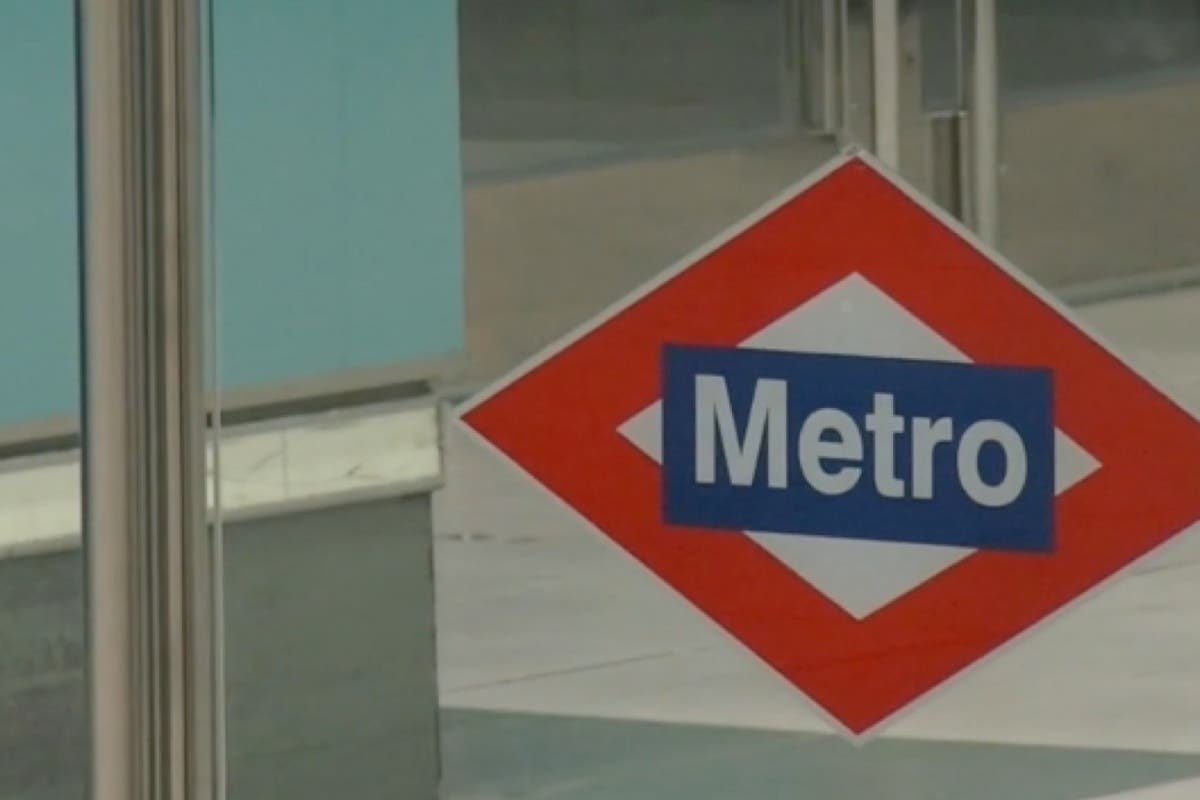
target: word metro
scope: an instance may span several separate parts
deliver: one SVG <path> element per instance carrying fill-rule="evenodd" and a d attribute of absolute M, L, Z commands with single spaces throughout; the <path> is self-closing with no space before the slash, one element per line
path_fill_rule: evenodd
<path fill-rule="evenodd" d="M 665 521 L 671 525 L 802 534 L 1048 553 L 1053 549 L 1054 442 L 1051 375 L 1047 370 L 900 359 L 668 345 L 663 348 L 663 476 Z"/>

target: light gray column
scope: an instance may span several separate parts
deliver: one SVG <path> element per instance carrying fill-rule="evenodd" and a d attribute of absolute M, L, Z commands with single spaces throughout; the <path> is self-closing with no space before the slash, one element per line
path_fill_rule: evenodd
<path fill-rule="evenodd" d="M 837 12 L 839 75 L 839 106 L 837 137 L 839 146 L 859 145 L 874 150 L 876 134 L 874 87 L 874 47 L 873 0 L 839 0 Z"/>
<path fill-rule="evenodd" d="M 901 96 L 900 17 L 899 0 L 872 0 L 872 17 L 871 21 L 872 37 L 874 152 L 882 163 L 895 170 L 900 169 L 901 135 Z"/>
<path fill-rule="evenodd" d="M 84 384 L 84 525 L 88 591 L 89 673 L 93 762 L 91 796 L 96 800 L 208 800 L 217 791 L 214 656 L 212 543 L 205 525 L 202 293 L 206 232 L 208 78 L 206 0 L 78 0 Z"/>
<path fill-rule="evenodd" d="M 999 92 L 996 11 L 995 0 L 975 0 L 973 30 L 969 33 L 972 42 L 970 107 L 973 172 L 973 200 L 976 230 L 982 240 L 989 244 L 996 244 L 999 221 Z"/>

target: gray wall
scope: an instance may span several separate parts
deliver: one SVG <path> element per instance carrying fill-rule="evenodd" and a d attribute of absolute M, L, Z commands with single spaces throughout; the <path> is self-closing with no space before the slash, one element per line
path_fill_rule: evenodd
<path fill-rule="evenodd" d="M 437 779 L 437 733 L 429 498 L 417 497 L 341 507 L 230 525 L 227 531 L 228 699 L 230 800 L 259 800 L 276 797 L 294 800 L 434 798 Z M 81 558 L 76 552 L 0 561 L 0 796 L 8 800 L 65 800 L 84 797 L 87 752 L 84 690 Z"/>

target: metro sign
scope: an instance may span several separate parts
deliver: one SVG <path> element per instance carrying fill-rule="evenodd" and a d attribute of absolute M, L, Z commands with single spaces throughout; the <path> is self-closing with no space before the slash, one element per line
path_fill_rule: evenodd
<path fill-rule="evenodd" d="M 843 157 L 483 393 L 460 412 L 463 423 L 656 574 L 805 694 L 848 734 L 860 737 L 1200 520 L 1200 424 L 1085 332 L 1072 315 L 964 229 L 865 156 Z"/>
<path fill-rule="evenodd" d="M 664 519 L 671 524 L 1005 549 L 1052 550 L 1054 438 L 1050 407 L 1052 376 L 1049 370 L 989 367 L 908 359 L 796 353 L 747 348 L 703 348 L 668 345 L 663 349 L 663 431 Z M 630 438 L 653 454 L 653 444 L 633 431 Z"/>

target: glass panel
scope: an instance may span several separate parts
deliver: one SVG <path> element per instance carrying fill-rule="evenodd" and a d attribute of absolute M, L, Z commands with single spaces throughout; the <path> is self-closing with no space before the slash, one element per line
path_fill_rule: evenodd
<path fill-rule="evenodd" d="M 460 2 L 462 124 L 464 171 L 468 180 L 561 168 L 658 150 L 768 134 L 784 127 L 779 46 L 780 3 L 776 0 L 659 0 L 641 3 L 540 0 L 500 3 L 481 0 Z"/>
<path fill-rule="evenodd" d="M 74 20 L 71 3 L 18 0 L 0 4 L 0 261 L 3 279 L 0 319 L 0 372 L 5 378 L 0 397 L 0 796 L 22 800 L 82 797 L 88 772 L 85 684 L 84 596 L 80 552 L 80 504 L 79 461 L 74 438 L 78 425 L 78 295 Z"/>
<path fill-rule="evenodd" d="M 1034 0 L 1007 0 L 998 4 L 1000 33 L 1005 55 L 1002 68 L 1002 82 L 1009 99 L 1058 91 L 1079 91 L 1089 87 L 1101 90 L 1184 77 L 1200 67 L 1200 7 L 1192 0 L 1062 0 L 1043 4 Z"/>
<path fill-rule="evenodd" d="M 797 133 L 796 96 L 803 93 L 783 65 L 802 61 L 796 53 L 804 36 L 796 17 L 781 0 L 569 0 L 565 2 L 463 0 L 460 11 L 460 59 L 467 256 L 466 273 L 468 364 L 457 380 L 470 384 L 500 373 L 593 314 L 791 184 L 836 152 L 832 140 Z"/>
<path fill-rule="evenodd" d="M 796 182 L 837 150 L 830 138 L 805 134 L 793 114 L 807 99 L 788 68 L 803 32 L 791 0 L 508 0 L 462 0 L 458 23 L 439 0 L 243 4 L 220 0 L 216 28 L 217 135 L 216 224 L 220 278 L 220 364 L 226 420 L 218 479 L 225 517 L 230 797 L 435 797 L 440 776 L 442 797 L 770 797 L 784 793 L 847 798 L 1093 798 L 1200 774 L 1193 694 L 1194 535 L 1098 600 L 927 704 L 869 747 L 849 748 L 792 688 L 571 513 L 439 418 L 433 388 L 453 400 L 536 352 Z M 1187 87 L 1183 6 L 1165 7 L 1168 56 L 1065 48 L 1044 71 L 1005 66 L 1005 252 L 1055 284 L 1182 265 L 1190 240 L 1179 215 L 1135 218 L 1134 196 L 1184 198 L 1191 165 L 1127 147 L 1136 128 L 1158 146 L 1189 131 L 1186 107 L 1155 94 Z M 1089 306 L 1085 315 L 1153 367 L 1166 368 L 1181 396 L 1200 400 L 1190 326 L 1200 298 L 1184 291 Z M 1083 19 L 1016 5 L 1002 26 L 1002 52 L 1047 53 Z M 1135 37 L 1133 24 L 1106 3 L 1087 37 Z M 1143 123 L 1105 114 L 1111 98 L 1149 98 Z M 436 555 L 438 678 L 435 689 L 432 556 Z M 1033 18 L 1044 20 L 1045 48 L 1028 33 Z"/>
<path fill-rule="evenodd" d="M 865 747 L 849 747 L 798 693 L 559 501 L 453 427 L 447 433 L 447 483 L 435 506 L 438 630 L 445 797 L 600 798 L 739 797 L 886 798 L 890 800 L 1141 797 L 1127 792 L 1200 776 L 1196 682 L 1199 528 L 1121 582 L 929 699 Z M 833 152 L 830 143 L 786 133 L 778 138 L 709 139 L 701 148 L 668 154 L 663 142 L 631 141 L 646 118 L 632 112 L 679 52 L 663 43 L 638 52 L 643 32 L 597 38 L 612 54 L 608 78 L 627 123 L 606 152 L 564 156 L 556 138 L 580 104 L 568 88 L 572 56 L 582 60 L 584 32 L 548 35 L 549 4 L 464 4 L 462 50 L 467 256 L 469 388 L 516 365 L 762 203 Z M 1004 253 L 1040 278 L 1056 284 L 1198 263 L 1187 256 L 1194 237 L 1195 138 L 1186 92 L 1194 3 L 1011 3 L 999 2 L 1005 107 Z M 1084 315 L 1200 411 L 1200 356 L 1195 329 L 1200 293 L 1183 290 L 1089 306 Z M 472 171 L 472 152 L 481 152 L 473 103 L 530 147 L 503 149 L 513 173 Z M 756 89 L 764 57 L 715 32 L 697 50 Z M 700 23 L 681 3 L 604 2 L 611 17 L 662 14 L 664 27 L 683 37 Z M 559 30 L 572 31 L 600 3 L 555 2 Z M 931 81 L 929 110 L 954 107 L 962 90 L 952 79 Z M 938 41 L 921 49 L 935 63 L 956 64 L 956 43 Z M 722 30 L 743 31 L 731 19 L 763 10 L 730 3 Z M 953 36 L 956 23 L 949 15 L 923 34 Z M 1191 797 L 1199 790 L 1192 782 L 1163 797 Z M 536 65 L 514 75 L 519 49 Z M 780 39 L 756 39 L 777 58 Z M 528 113 L 531 96 L 555 98 Z M 490 79 L 506 87 L 489 95 L 481 88 Z M 530 438 L 539 436 L 537 418 L 528 419 Z"/>
<path fill-rule="evenodd" d="M 1106 0 L 1102 2 L 998 2 L 1003 144 L 1001 190 L 1002 250 L 1039 277 L 1055 285 L 1107 293 L 1120 286 L 1153 286 L 1193 274 L 1200 261 L 1200 238 L 1194 220 L 1200 194 L 1195 176 L 1200 167 L 1200 150 L 1194 145 L 1200 128 L 1200 6 L 1188 0 Z"/>
<path fill-rule="evenodd" d="M 215 232 L 218 280 L 218 360 L 223 418 L 217 479 L 224 521 L 228 786 L 231 800 L 435 797 L 437 752 L 431 561 L 430 491 L 440 478 L 438 413 L 427 384 L 459 350 L 461 338 L 461 237 L 453 5 L 439 0 L 309 0 L 281 2 L 215 2 Z"/>

